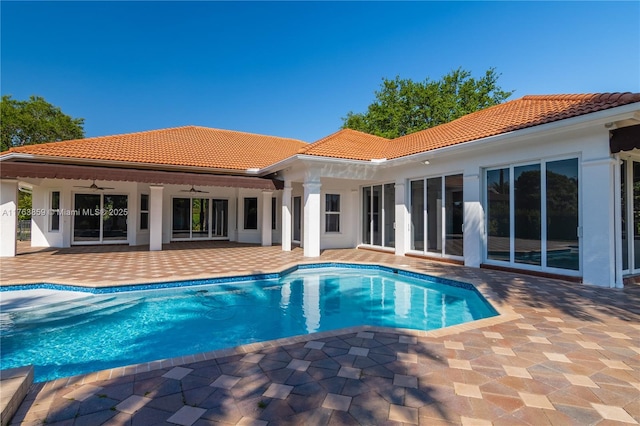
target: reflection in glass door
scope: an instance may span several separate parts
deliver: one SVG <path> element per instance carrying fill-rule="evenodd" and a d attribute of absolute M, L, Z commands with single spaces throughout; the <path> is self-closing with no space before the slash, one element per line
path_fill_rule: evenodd
<path fill-rule="evenodd" d="M 99 242 L 101 228 L 100 223 L 102 218 L 96 213 L 100 211 L 101 198 L 101 194 L 75 194 L 74 199 L 74 205 L 76 214 L 73 218 L 74 226 L 74 242 Z"/>
<path fill-rule="evenodd" d="M 91 243 L 118 243 L 127 241 L 128 199 L 127 195 L 101 194 L 78 194 L 74 195 L 73 240 L 74 244 Z"/>
<path fill-rule="evenodd" d="M 191 201 L 191 219 L 192 221 L 191 238 L 209 238 L 209 199 L 193 198 Z"/>
<path fill-rule="evenodd" d="M 115 195 L 105 194 L 103 197 L 102 224 L 103 232 L 103 241 L 127 241 L 127 204 L 128 200 L 126 195 Z"/>
<path fill-rule="evenodd" d="M 292 240 L 299 243 L 301 240 L 301 222 L 302 212 L 301 197 L 297 196 L 293 198 L 293 219 Z"/>
<path fill-rule="evenodd" d="M 201 198 L 173 198 L 172 203 L 172 239 L 177 240 L 204 239 L 223 239 L 228 237 L 228 200 Z"/>
<path fill-rule="evenodd" d="M 579 203 L 578 158 L 571 158 L 525 165 L 514 166 L 486 171 L 486 181 L 485 196 L 487 244 L 486 259 L 490 261 L 499 261 L 514 265 L 530 265 L 540 270 L 559 269 L 566 271 L 580 271 L 579 224 Z"/>
<path fill-rule="evenodd" d="M 463 208 L 463 182 L 462 175 L 445 176 L 445 198 L 446 202 L 445 209 L 445 254 L 459 256 L 463 256 L 463 223 L 464 219 Z"/>
<path fill-rule="evenodd" d="M 541 265 L 541 201 L 540 164 L 514 167 L 514 198 L 515 262 L 536 265 Z"/>
<path fill-rule="evenodd" d="M 640 162 L 633 161 L 629 159 L 621 161 L 621 167 L 620 171 L 621 179 L 621 213 L 622 233 L 621 237 L 622 241 L 622 268 L 624 274 L 636 274 L 640 272 Z"/>
<path fill-rule="evenodd" d="M 224 238 L 228 237 L 228 226 L 227 222 L 228 210 L 228 200 L 218 200 L 214 199 L 212 202 L 213 211 L 212 214 L 212 237 Z"/>
<path fill-rule="evenodd" d="M 363 188 L 362 209 L 362 243 L 378 246 L 394 248 L 395 244 L 395 184 L 385 184 L 366 187 Z"/>
<path fill-rule="evenodd" d="M 443 256 L 463 256 L 463 178 L 462 174 L 456 174 L 412 181 L 410 190 L 411 202 L 411 250 Z"/>

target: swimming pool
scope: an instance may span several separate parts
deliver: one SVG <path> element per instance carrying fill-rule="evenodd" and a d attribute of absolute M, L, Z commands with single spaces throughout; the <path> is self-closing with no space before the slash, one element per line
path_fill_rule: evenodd
<path fill-rule="evenodd" d="M 160 284 L 127 288 L 83 289 L 95 294 L 75 293 L 72 300 L 41 305 L 34 309 L 6 309 L 5 303 L 0 320 L 1 369 L 31 364 L 35 366 L 35 381 L 43 381 L 122 366 L 227 348 L 254 342 L 361 325 L 430 330 L 497 315 L 496 311 L 471 285 L 388 268 L 359 265 L 324 266 L 320 265 L 304 265 L 287 273 Z M 42 284 L 34 287 L 58 290 L 78 290 L 68 287 Z M 0 296 L 13 289 L 5 288 Z"/>

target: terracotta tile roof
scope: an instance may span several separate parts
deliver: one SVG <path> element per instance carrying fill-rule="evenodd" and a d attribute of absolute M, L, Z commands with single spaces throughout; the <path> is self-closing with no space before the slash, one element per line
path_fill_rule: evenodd
<path fill-rule="evenodd" d="M 603 93 L 601 94 L 554 95 L 532 95 L 498 105 L 467 115 L 448 123 L 395 139 L 389 143 L 386 157 L 390 159 L 427 151 L 539 125 L 599 111 L 640 101 L 640 93 Z"/>
<path fill-rule="evenodd" d="M 298 140 L 193 126 L 166 129 L 121 135 L 92 138 L 13 148 L 9 152 L 19 152 L 37 155 L 156 164 L 243 170 L 250 168 L 262 168 L 297 154 L 358 160 L 391 159 L 471 141 L 599 111 L 640 101 L 640 93 L 603 93 L 599 94 L 558 95 L 541 95 L 527 96 L 482 110 L 462 117 L 449 123 L 391 140 L 349 129 L 344 129 L 308 145 Z"/>
<path fill-rule="evenodd" d="M 233 131 L 208 128 L 196 126 L 181 127 L 135 133 L 58 142 L 12 148 L 9 152 L 58 157 L 118 161 L 138 163 L 170 165 L 238 170 L 245 170 L 251 168 L 262 168 L 295 154 L 308 144 L 298 140 Z"/>
<path fill-rule="evenodd" d="M 301 153 L 320 156 L 360 160 L 367 160 L 384 158 L 392 159 L 509 132 L 586 114 L 640 101 L 640 93 L 604 93 L 602 94 L 556 95 L 541 95 L 527 96 L 482 110 L 462 117 L 449 123 L 391 140 L 347 129 L 337 132 L 306 147 Z"/>
<path fill-rule="evenodd" d="M 298 153 L 303 154 L 327 157 L 362 160 L 367 160 L 385 158 L 385 154 L 389 141 L 389 139 L 372 135 L 351 129 L 343 129 L 315 142 L 300 150 Z"/>

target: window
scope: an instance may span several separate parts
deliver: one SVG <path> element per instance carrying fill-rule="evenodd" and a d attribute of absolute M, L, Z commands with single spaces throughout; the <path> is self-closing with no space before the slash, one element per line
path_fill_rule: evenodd
<path fill-rule="evenodd" d="M 258 216 L 258 198 L 244 198 L 244 230 L 257 230 Z"/>
<path fill-rule="evenodd" d="M 272 199 L 271 206 L 271 229 L 276 231 L 277 227 L 277 198 L 273 197 Z"/>
<path fill-rule="evenodd" d="M 59 231 L 60 227 L 60 191 L 52 191 L 51 194 L 51 201 L 50 224 L 50 231 Z"/>
<path fill-rule="evenodd" d="M 335 233 L 340 232 L 340 194 L 325 194 L 325 232 L 329 233 L 331 232 Z"/>
<path fill-rule="evenodd" d="M 486 193 L 487 260 L 505 262 L 515 265 L 528 265 L 537 269 L 546 270 L 550 268 L 568 271 L 580 271 L 579 228 L 579 213 L 578 158 L 571 158 L 554 161 L 543 161 L 531 164 L 517 165 L 486 171 Z"/>
<path fill-rule="evenodd" d="M 140 230 L 148 230 L 149 224 L 149 194 L 141 194 L 140 209 Z"/>

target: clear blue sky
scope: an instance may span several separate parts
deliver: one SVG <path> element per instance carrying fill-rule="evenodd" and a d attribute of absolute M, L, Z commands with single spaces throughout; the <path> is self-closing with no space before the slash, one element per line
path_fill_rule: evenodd
<path fill-rule="evenodd" d="M 86 136 L 117 134 L 191 124 L 296 138 L 311 142 L 338 130 L 347 111 L 363 112 L 371 101 L 383 78 L 437 79 L 459 66 L 479 77 L 492 66 L 502 75 L 499 82 L 503 89 L 516 91 L 512 99 L 528 94 L 627 91 L 640 92 L 640 2 L 357 2 L 353 3 L 265 2 L 1 2 L 1 92 L 22 100 L 38 94 L 73 117 L 84 117 Z"/>

